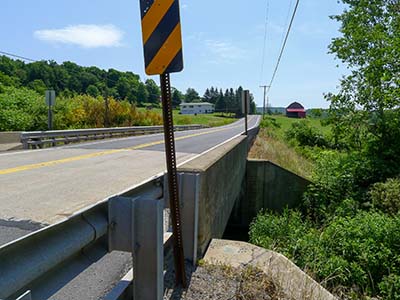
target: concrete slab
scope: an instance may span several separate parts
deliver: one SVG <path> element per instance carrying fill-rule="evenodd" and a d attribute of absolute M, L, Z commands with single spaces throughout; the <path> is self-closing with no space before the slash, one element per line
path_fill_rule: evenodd
<path fill-rule="evenodd" d="M 0 144 L 0 152 L 9 151 L 18 150 L 22 150 L 23 148 L 21 143 L 7 143 L 3 144 Z"/>
<path fill-rule="evenodd" d="M 307 299 L 308 300 L 338 300 L 335 297 L 283 255 L 275 252 L 258 247 L 248 243 L 235 241 L 213 239 L 204 257 L 204 262 L 212 264 L 220 264 L 229 265 L 233 267 L 249 266 L 250 265 L 261 269 L 283 290 L 285 294 L 295 300 Z"/>

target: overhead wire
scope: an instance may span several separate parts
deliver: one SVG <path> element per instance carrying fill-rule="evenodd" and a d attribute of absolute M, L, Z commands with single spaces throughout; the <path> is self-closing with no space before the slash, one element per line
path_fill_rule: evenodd
<path fill-rule="evenodd" d="M 27 61 L 33 62 L 37 62 L 38 61 L 30 58 L 29 58 L 21 56 L 11 53 L 3 51 L 0 51 L 0 55 L 1 54 L 12 57 L 20 59 Z"/>
<path fill-rule="evenodd" d="M 18 55 L 13 53 L 2 51 L 0 49 L 0 54 L 11 57 L 20 59 L 25 61 L 32 62 L 41 62 L 38 60 L 37 60 L 30 58 Z M 112 79 L 108 78 L 107 74 L 106 76 L 106 80 L 115 84 L 118 82 Z M 69 70 L 68 73 L 72 73 L 76 75 L 78 75 L 78 72 L 74 70 Z M 105 70 L 103 70 L 107 72 L 109 71 Z M 46 61 L 47 60 L 42 60 L 42 61 Z M 48 59 L 47 61 L 49 61 Z"/>
<path fill-rule="evenodd" d="M 264 37 L 263 44 L 262 59 L 260 77 L 260 81 L 261 83 L 264 75 L 265 59 L 267 51 L 267 47 L 266 46 L 267 42 L 269 19 L 269 0 L 267 0 L 266 3 L 266 17 L 265 22 Z"/>
<path fill-rule="evenodd" d="M 288 29 L 286 33 L 284 41 L 282 45 L 278 59 L 269 85 L 269 91 L 271 88 L 277 73 L 283 54 L 287 44 L 288 38 L 292 28 L 293 24 L 298 8 L 300 0 L 297 0 L 296 3 L 290 22 Z"/>

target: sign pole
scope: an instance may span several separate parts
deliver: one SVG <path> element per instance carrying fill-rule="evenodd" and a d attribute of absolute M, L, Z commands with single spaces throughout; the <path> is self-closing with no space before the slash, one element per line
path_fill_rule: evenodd
<path fill-rule="evenodd" d="M 53 90 L 46 90 L 45 95 L 45 100 L 48 107 L 48 130 L 52 130 L 53 128 L 53 113 L 52 109 L 55 104 L 55 91 Z"/>
<path fill-rule="evenodd" d="M 49 105 L 48 108 L 48 130 L 52 130 L 53 126 L 52 117 L 52 106 Z"/>
<path fill-rule="evenodd" d="M 173 113 L 172 106 L 170 77 L 169 73 L 163 73 L 160 77 L 163 113 L 164 133 L 166 157 L 168 176 L 168 186 L 170 205 L 173 233 L 173 244 L 176 281 L 186 288 L 186 279 L 183 246 L 181 222 L 178 187 L 178 183 L 176 163 L 176 158 L 174 134 L 173 121 Z"/>
<path fill-rule="evenodd" d="M 148 0 L 140 0 L 142 34 L 144 51 L 145 71 L 147 75 L 160 75 L 161 90 L 163 111 L 164 132 L 169 196 L 172 223 L 173 233 L 173 243 L 176 283 L 181 285 L 186 289 L 186 280 L 183 245 L 178 184 L 176 165 L 176 158 L 174 134 L 170 73 L 181 72 L 183 68 L 182 34 L 180 21 L 179 0 L 160 1 Z"/>
<path fill-rule="evenodd" d="M 247 90 L 245 90 L 244 93 L 244 105 L 245 123 L 245 134 L 248 135 L 248 108 L 249 104 L 250 92 Z"/>

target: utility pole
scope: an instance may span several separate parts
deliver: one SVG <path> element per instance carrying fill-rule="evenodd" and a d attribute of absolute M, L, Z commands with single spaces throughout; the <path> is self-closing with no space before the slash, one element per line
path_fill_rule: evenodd
<path fill-rule="evenodd" d="M 270 86 L 266 85 L 262 85 L 259 87 L 264 89 L 264 94 L 263 109 L 263 120 L 264 118 L 265 114 L 266 102 L 267 87 L 269 90 Z M 268 108 L 268 104 L 267 102 L 267 106 Z"/>
<path fill-rule="evenodd" d="M 104 98 L 105 109 L 104 120 L 104 127 L 107 128 L 110 126 L 109 117 L 109 107 L 108 96 L 109 98 L 108 91 L 108 75 L 106 72 L 105 79 L 105 83 Z"/>

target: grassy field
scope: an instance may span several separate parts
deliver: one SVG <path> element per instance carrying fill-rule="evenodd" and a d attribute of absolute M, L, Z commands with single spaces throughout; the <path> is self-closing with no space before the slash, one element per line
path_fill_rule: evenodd
<path fill-rule="evenodd" d="M 231 115 L 221 115 L 220 113 L 208 114 L 198 114 L 197 116 L 193 115 L 183 115 L 179 114 L 179 110 L 173 110 L 174 125 L 186 125 L 195 124 L 206 125 L 212 127 L 227 125 L 232 123 L 238 120 Z M 161 108 L 155 108 L 150 111 L 159 113 L 161 116 L 162 112 Z M 146 111 L 146 108 L 138 108 L 139 111 Z"/>
<path fill-rule="evenodd" d="M 286 116 L 282 115 L 273 115 L 268 118 L 275 119 L 277 124 L 279 124 L 280 128 L 276 129 L 274 129 L 275 133 L 280 137 L 284 138 L 284 134 L 290 127 L 291 129 L 292 124 L 296 122 L 302 121 L 305 119 L 287 118 Z M 330 132 L 330 127 L 328 126 L 323 126 L 320 122 L 324 120 L 322 119 L 312 118 L 308 117 L 306 121 L 310 123 L 311 126 L 315 128 L 319 131 L 323 133 L 324 135 L 328 135 Z"/>

